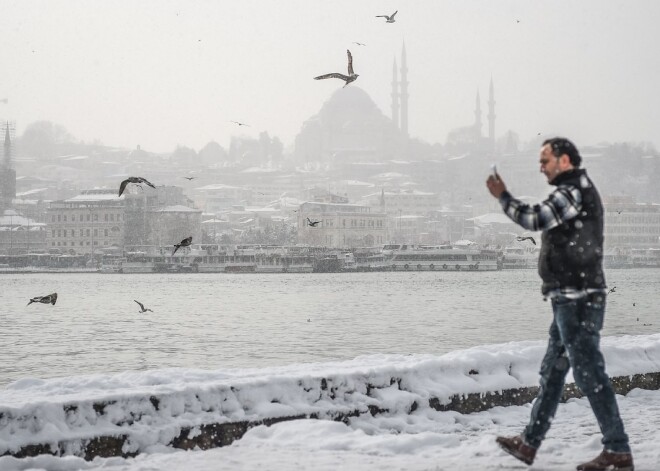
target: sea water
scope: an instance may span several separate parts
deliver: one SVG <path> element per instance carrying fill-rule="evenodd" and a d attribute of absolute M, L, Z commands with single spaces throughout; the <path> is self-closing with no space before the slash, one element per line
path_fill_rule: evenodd
<path fill-rule="evenodd" d="M 257 367 L 336 360 L 377 353 L 443 353 L 472 346 L 522 340 L 546 339 L 552 315 L 550 303 L 542 301 L 539 278 L 534 270 L 507 270 L 492 272 L 393 272 L 317 274 L 92 274 L 57 273 L 0 275 L 0 386 L 25 377 L 41 378 L 173 367 L 216 368 Z M 641 334 L 654 333 L 660 329 L 660 269 L 607 270 L 608 286 L 616 290 L 609 294 L 603 335 Z M 58 292 L 57 305 L 27 304 L 30 297 L 43 295 Z M 136 299 L 154 312 L 140 313 Z"/>

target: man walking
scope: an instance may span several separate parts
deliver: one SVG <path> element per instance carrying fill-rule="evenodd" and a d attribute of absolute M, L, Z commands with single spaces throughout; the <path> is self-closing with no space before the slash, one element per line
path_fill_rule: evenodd
<path fill-rule="evenodd" d="M 497 442 L 503 450 L 529 465 L 533 463 L 537 451 L 549 429 L 562 395 L 566 375 L 572 367 L 575 383 L 588 399 L 600 427 L 604 449 L 597 458 L 576 467 L 582 471 L 612 470 L 623 471 L 634 471 L 633 459 L 610 380 L 605 370 L 604 359 L 599 346 L 606 302 L 606 285 L 602 266 L 603 250 L 603 210 L 599 194 L 584 169 L 580 169 L 581 157 L 576 147 L 567 139 L 558 137 L 544 141 L 540 154 L 540 170 L 555 189 L 543 203 L 530 206 L 511 196 L 499 175 L 491 175 L 486 183 L 491 194 L 499 200 L 505 213 L 516 223 L 529 231 L 542 231 L 542 244 L 537 268 L 542 281 L 542 295 L 552 300 L 553 318 L 549 332 L 549 342 L 540 370 L 540 388 L 532 409 L 529 423 L 521 435 L 513 437 L 497 437 Z"/>

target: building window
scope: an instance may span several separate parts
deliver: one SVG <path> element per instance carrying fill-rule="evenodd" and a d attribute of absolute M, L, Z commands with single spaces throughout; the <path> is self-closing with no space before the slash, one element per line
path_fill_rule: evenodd
<path fill-rule="evenodd" d="M 108 229 L 104 229 L 104 236 L 107 237 L 108 237 Z"/>
<path fill-rule="evenodd" d="M 84 233 L 84 231 L 85 230 L 81 229 L 79 231 L 79 236 L 82 237 L 83 237 Z"/>
<path fill-rule="evenodd" d="M 51 220 L 51 222 L 55 222 L 55 215 L 52 215 Z"/>
<path fill-rule="evenodd" d="M 108 214 L 106 214 L 108 213 L 104 214 L 104 219 L 107 223 L 108 219 Z"/>
<path fill-rule="evenodd" d="M 86 229 L 86 236 L 89 237 L 90 235 L 90 229 Z"/>
<path fill-rule="evenodd" d="M 55 235 L 55 230 L 52 230 L 52 236 L 54 239 Z"/>
<path fill-rule="evenodd" d="M 57 217 L 57 221 L 60 222 L 61 222 L 61 215 L 58 214 Z"/>
<path fill-rule="evenodd" d="M 97 237 L 98 235 L 98 229 L 94 229 L 94 237 Z"/>
<path fill-rule="evenodd" d="M 114 214 L 110 214 L 110 221 L 113 222 L 114 222 Z"/>
<path fill-rule="evenodd" d="M 90 214 L 87 214 L 86 217 L 86 221 L 90 221 Z"/>
<path fill-rule="evenodd" d="M 63 215 L 63 221 L 66 222 L 67 222 L 67 215 Z"/>

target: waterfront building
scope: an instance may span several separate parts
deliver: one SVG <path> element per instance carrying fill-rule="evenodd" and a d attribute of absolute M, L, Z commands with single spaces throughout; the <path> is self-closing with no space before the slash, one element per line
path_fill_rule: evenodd
<path fill-rule="evenodd" d="M 51 202 L 47 211 L 46 222 L 46 244 L 49 250 L 59 250 L 63 253 L 82 254 L 103 253 L 100 249 L 112 247 L 119 248 L 123 247 L 124 240 L 125 214 L 125 195 L 118 197 L 116 189 L 93 189 L 84 191 L 75 197 L 63 200 Z"/>
<path fill-rule="evenodd" d="M 150 228 L 149 233 L 151 237 L 151 246 L 155 242 L 159 247 L 166 246 L 172 246 L 187 237 L 192 236 L 195 243 L 201 242 L 201 233 L 202 211 L 200 210 L 181 205 L 175 205 L 152 210 L 149 214 L 149 224 Z"/>
<path fill-rule="evenodd" d="M 125 204 L 124 246 L 138 246 L 155 245 L 162 241 L 166 245 L 170 243 L 169 239 L 165 240 L 156 228 L 160 226 L 158 211 L 169 207 L 185 207 L 189 209 L 193 207 L 193 202 L 184 195 L 182 187 L 162 185 L 154 189 L 143 185 L 142 191 L 138 188 L 129 186 L 124 194 L 126 197 Z M 201 222 L 201 211 L 199 211 L 200 216 L 198 226 Z"/>
<path fill-rule="evenodd" d="M 339 203 L 304 202 L 300 207 L 297 214 L 298 230 L 298 242 L 302 244 L 340 248 L 364 247 L 385 244 L 388 240 L 387 215 L 381 212 L 372 212 L 372 208 L 362 205 Z M 312 221 L 318 221 L 317 225 L 309 226 L 308 219 Z"/>
<path fill-rule="evenodd" d="M 46 224 L 38 222 L 11 209 L 6 209 L 0 215 L 0 254 L 15 255 L 46 251 Z"/>
<path fill-rule="evenodd" d="M 603 199 L 605 215 L 604 219 L 605 223 L 604 232 L 606 252 L 610 250 L 643 249 L 660 249 L 660 204 L 654 203 L 635 203 L 631 196 L 608 196 Z"/>

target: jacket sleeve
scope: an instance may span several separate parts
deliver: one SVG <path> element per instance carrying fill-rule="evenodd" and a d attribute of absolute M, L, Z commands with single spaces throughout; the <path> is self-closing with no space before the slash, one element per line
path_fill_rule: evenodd
<path fill-rule="evenodd" d="M 555 189 L 546 200 L 533 206 L 526 204 L 515 198 L 507 191 L 503 192 L 499 199 L 505 214 L 517 224 L 530 231 L 547 231 L 575 217 L 580 213 L 582 205 L 582 195 L 578 188 L 573 186 L 562 186 Z"/>

